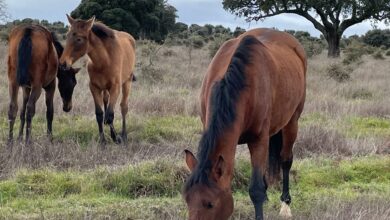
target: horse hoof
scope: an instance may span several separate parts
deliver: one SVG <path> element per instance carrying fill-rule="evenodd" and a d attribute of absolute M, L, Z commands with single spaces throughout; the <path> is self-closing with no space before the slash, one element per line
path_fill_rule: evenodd
<path fill-rule="evenodd" d="M 122 143 L 122 139 L 118 136 L 117 136 L 114 141 L 116 144 L 121 144 Z"/>
<path fill-rule="evenodd" d="M 281 209 L 279 214 L 282 218 L 287 219 L 293 218 L 292 217 L 291 210 L 288 204 L 284 202 L 282 202 Z"/>

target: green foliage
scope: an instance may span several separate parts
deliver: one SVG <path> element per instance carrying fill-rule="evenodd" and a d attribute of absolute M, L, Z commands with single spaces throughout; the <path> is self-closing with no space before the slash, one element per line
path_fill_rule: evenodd
<path fill-rule="evenodd" d="M 307 57 L 310 57 L 321 54 L 323 50 L 324 48 L 325 50 L 326 45 L 324 41 L 318 38 L 314 37 L 311 36 L 309 32 L 304 31 L 286 30 L 284 31 L 292 35 L 299 40 L 305 50 Z"/>
<path fill-rule="evenodd" d="M 226 34 L 220 34 L 218 37 L 214 38 L 214 41 L 210 43 L 209 48 L 209 55 L 210 57 L 214 57 L 216 53 L 225 41 L 226 41 L 231 38 L 231 36 Z"/>
<path fill-rule="evenodd" d="M 42 20 L 27 18 L 26 18 L 22 20 L 15 20 L 11 22 L 8 22 L 2 25 L 0 25 L 0 40 L 7 41 L 9 33 L 12 29 L 14 27 L 18 25 L 27 24 L 39 24 L 47 28 L 51 31 L 61 35 L 65 34 L 68 30 L 64 23 L 59 21 L 51 23 L 46 20 Z"/>
<path fill-rule="evenodd" d="M 390 47 L 390 29 L 381 30 L 379 29 L 369 30 L 363 37 L 363 41 L 367 44 L 376 47 L 384 47 L 384 49 L 389 49 Z"/>
<path fill-rule="evenodd" d="M 95 15 L 97 19 L 102 21 L 102 22 L 115 29 L 125 31 L 132 34 L 136 38 L 150 39 L 159 42 L 163 42 L 169 31 L 174 30 L 175 26 L 176 13 L 176 9 L 163 0 L 142 0 L 138 1 L 126 0 L 113 0 L 109 1 L 97 0 L 83 0 L 80 4 L 71 14 L 73 16 L 77 18 L 87 19 Z"/>
<path fill-rule="evenodd" d="M 311 0 L 302 2 L 297 0 L 278 0 L 274 1 L 252 0 L 245 0 L 241 1 L 231 0 L 223 0 L 223 5 L 224 9 L 241 17 L 241 16 L 246 17 L 247 20 L 258 20 L 284 13 L 293 13 L 305 18 L 313 24 L 315 28 L 319 30 L 324 35 L 329 47 L 328 55 L 332 57 L 339 57 L 339 52 L 340 40 L 345 30 L 353 25 L 369 19 L 384 20 L 389 20 L 390 14 L 390 6 L 388 1 L 382 0 L 378 1 L 364 0 L 343 0 L 335 2 L 331 0 L 321 1 L 317 1 Z M 321 17 L 321 21 L 318 20 L 317 17 Z"/>

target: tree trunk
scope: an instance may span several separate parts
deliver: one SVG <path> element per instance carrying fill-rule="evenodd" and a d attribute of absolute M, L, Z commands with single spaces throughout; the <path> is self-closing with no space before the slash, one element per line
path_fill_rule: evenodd
<path fill-rule="evenodd" d="M 328 57 L 336 58 L 340 56 L 340 46 L 341 34 L 338 34 L 337 31 L 331 30 L 333 31 L 328 31 L 327 34 L 326 39 L 328 43 Z"/>

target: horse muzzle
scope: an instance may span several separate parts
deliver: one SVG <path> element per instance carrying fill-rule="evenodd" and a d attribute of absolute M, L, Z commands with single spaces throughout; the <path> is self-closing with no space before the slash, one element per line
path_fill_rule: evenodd
<path fill-rule="evenodd" d="M 66 104 L 64 103 L 63 107 L 63 111 L 66 112 L 70 112 L 72 108 L 72 102 L 67 102 Z"/>

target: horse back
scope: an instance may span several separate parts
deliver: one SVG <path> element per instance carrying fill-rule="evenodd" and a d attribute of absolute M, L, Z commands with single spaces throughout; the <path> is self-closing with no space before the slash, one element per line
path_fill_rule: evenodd
<path fill-rule="evenodd" d="M 296 112 L 299 106 L 303 104 L 305 97 L 306 58 L 303 48 L 295 38 L 286 33 L 269 29 L 255 29 L 245 33 L 234 39 L 225 42 L 218 51 L 210 64 L 203 81 L 200 99 L 201 99 L 201 116 L 204 126 L 206 126 L 209 112 L 210 95 L 215 82 L 220 81 L 224 76 L 232 59 L 233 55 L 239 46 L 243 38 L 249 36 L 257 39 L 259 41 L 252 45 L 250 51 L 247 52 L 251 54 L 251 61 L 245 69 L 245 74 L 247 85 L 243 91 L 237 105 L 237 112 L 241 112 L 239 115 L 243 121 L 244 130 L 252 129 L 256 132 L 261 128 L 257 127 L 266 119 L 270 119 L 270 134 L 286 125 Z"/>
<path fill-rule="evenodd" d="M 28 75 L 31 85 L 39 85 L 44 86 L 51 82 L 55 78 L 58 64 L 57 57 L 56 53 L 55 53 L 50 32 L 45 28 L 41 26 L 37 25 L 22 25 L 14 28 L 12 30 L 9 37 L 9 46 L 8 63 L 9 67 L 8 76 L 10 82 L 15 82 L 17 77 L 16 74 L 18 66 L 19 52 L 21 49 L 19 47 L 23 38 L 27 30 L 31 32 L 28 37 L 30 38 L 31 42 L 31 52 L 30 56 L 31 61 L 28 67 Z"/>

